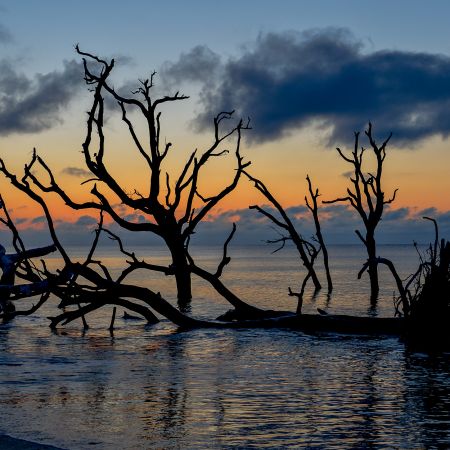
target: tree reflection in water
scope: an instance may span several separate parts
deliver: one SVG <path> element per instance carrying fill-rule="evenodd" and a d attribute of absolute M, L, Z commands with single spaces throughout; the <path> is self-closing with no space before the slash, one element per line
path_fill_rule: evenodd
<path fill-rule="evenodd" d="M 48 329 L 45 317 L 50 312 L 43 310 L 42 317 L 28 317 L 0 327 L 0 405 L 2 412 L 1 431 L 20 437 L 44 442 L 66 448 L 97 448 L 173 448 L 288 447 L 365 448 L 386 446 L 402 448 L 450 447 L 447 413 L 450 408 L 450 363 L 447 355 L 426 355 L 412 352 L 395 338 L 378 339 L 350 336 L 311 336 L 287 330 L 200 330 L 181 332 L 166 322 L 147 328 L 140 322 L 125 322 L 117 318 L 113 337 L 108 332 L 110 314 L 91 316 L 89 329 L 84 335 L 77 323 L 53 335 Z M 353 261 L 356 268 L 361 255 L 351 249 L 339 259 L 335 270 L 339 275 L 333 298 L 305 298 L 305 308 L 337 308 L 342 311 L 364 315 L 367 303 L 360 292 L 351 291 L 353 271 L 348 269 Z M 253 269 L 264 258 L 247 251 L 237 260 L 240 277 L 233 278 L 248 298 L 253 296 L 268 304 L 273 303 L 282 276 L 290 273 L 282 264 L 291 265 L 290 257 L 283 256 L 261 282 L 261 290 L 256 292 Z M 195 303 L 196 315 L 221 313 L 222 305 L 202 294 Z M 391 289 L 379 303 L 379 311 L 392 311 Z M 406 261 L 403 248 L 390 250 Z M 292 300 L 286 296 L 286 304 L 275 305 L 287 309 Z"/>

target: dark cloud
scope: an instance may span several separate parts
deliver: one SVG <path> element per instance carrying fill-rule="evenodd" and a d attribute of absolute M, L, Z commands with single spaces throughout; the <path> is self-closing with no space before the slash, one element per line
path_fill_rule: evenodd
<path fill-rule="evenodd" d="M 0 63 L 0 135 L 7 135 L 11 133 L 17 133 L 38 132 L 49 128 L 62 121 L 62 111 L 77 94 L 84 85 L 82 64 L 73 60 L 64 62 L 64 70 L 51 72 L 46 74 L 37 74 L 34 78 L 30 78 L 16 70 L 10 62 L 3 59 Z"/>
<path fill-rule="evenodd" d="M 211 119 L 217 112 L 237 109 L 239 115 L 252 118 L 253 129 L 250 138 L 260 142 L 278 139 L 294 130 L 313 125 L 326 131 L 325 135 L 333 145 L 353 141 L 353 131 L 363 129 L 369 120 L 373 122 L 376 134 L 384 137 L 390 130 L 394 133 L 396 145 L 404 145 L 435 134 L 447 137 L 450 130 L 450 57 L 446 55 L 390 50 L 371 52 L 346 29 L 323 29 L 300 33 L 292 32 L 263 34 L 237 57 L 229 59 L 218 68 L 218 57 L 203 47 L 198 47 L 188 54 L 182 56 L 178 62 L 171 65 L 167 75 L 177 81 L 196 79 L 202 83 L 201 100 L 204 110 L 198 119 L 200 126 L 209 127 Z"/>
<path fill-rule="evenodd" d="M 429 207 L 420 211 L 418 214 L 422 216 L 435 217 L 438 213 L 438 212 L 437 208 L 433 207 Z"/>
<path fill-rule="evenodd" d="M 128 210 L 128 207 L 122 203 L 117 203 L 112 205 L 113 208 L 116 212 L 117 213 L 122 216 L 126 215 Z"/>
<path fill-rule="evenodd" d="M 62 170 L 62 173 L 68 175 L 76 177 L 85 177 L 92 176 L 91 172 L 82 168 L 72 167 L 67 167 Z"/>

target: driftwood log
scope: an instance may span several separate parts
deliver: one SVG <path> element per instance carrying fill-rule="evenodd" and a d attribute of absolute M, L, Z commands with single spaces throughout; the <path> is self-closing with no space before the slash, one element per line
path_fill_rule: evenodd
<path fill-rule="evenodd" d="M 0 243 L 0 268 L 2 272 L 0 279 L 0 314 L 5 318 L 9 318 L 16 315 L 16 309 L 13 302 L 15 300 L 40 294 L 44 294 L 48 292 L 49 288 L 47 280 L 39 280 L 28 284 L 16 285 L 15 281 L 17 269 L 22 262 L 27 261 L 32 258 L 44 256 L 56 250 L 55 245 L 27 250 L 17 253 L 7 254 L 5 249 Z"/>

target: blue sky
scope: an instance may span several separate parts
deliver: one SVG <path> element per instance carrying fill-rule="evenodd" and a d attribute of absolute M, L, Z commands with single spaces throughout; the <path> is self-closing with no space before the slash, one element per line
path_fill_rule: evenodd
<path fill-rule="evenodd" d="M 288 0 L 276 2 L 263 0 L 243 2 L 239 1 L 216 2 L 195 0 L 191 2 L 175 1 L 86 1 L 68 2 L 52 0 L 32 1 L 17 0 L 13 2 L 0 2 L 0 22 L 10 30 L 13 40 L 9 48 L 3 49 L 10 55 L 24 58 L 32 71 L 51 71 L 64 60 L 73 57 L 73 45 L 78 42 L 85 47 L 102 54 L 122 54 L 133 57 L 141 65 L 149 64 L 158 67 L 163 61 L 176 59 L 182 51 L 187 51 L 197 44 L 206 44 L 220 54 L 234 54 L 238 47 L 255 39 L 258 33 L 291 30 L 303 30 L 318 27 L 346 27 L 375 50 L 387 48 L 450 54 L 450 45 L 448 19 L 450 15 L 450 4 L 446 1 L 378 1 L 324 0 L 320 1 Z"/>

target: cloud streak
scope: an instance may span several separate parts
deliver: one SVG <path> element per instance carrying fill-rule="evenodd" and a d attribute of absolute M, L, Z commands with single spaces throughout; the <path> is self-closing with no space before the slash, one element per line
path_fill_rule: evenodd
<path fill-rule="evenodd" d="M 91 172 L 85 169 L 76 167 L 66 167 L 60 172 L 62 173 L 70 176 L 82 178 L 92 176 Z"/>
<path fill-rule="evenodd" d="M 335 144 L 353 141 L 353 131 L 363 129 L 369 120 L 374 122 L 377 133 L 384 134 L 393 131 L 396 145 L 409 145 L 413 141 L 435 135 L 447 137 L 450 131 L 450 120 L 447 112 L 450 107 L 450 56 L 437 54 L 388 50 L 372 52 L 366 50 L 364 44 L 345 29 L 320 29 L 301 33 L 291 32 L 261 34 L 253 45 L 248 47 L 238 56 L 222 62 L 219 57 L 206 47 L 197 47 L 174 63 L 166 65 L 164 75 L 177 82 L 196 80 L 201 83 L 201 102 L 203 111 L 196 120 L 201 127 L 208 127 L 211 119 L 217 112 L 237 109 L 239 115 L 252 117 L 253 128 L 252 137 L 257 142 L 272 141 L 289 134 L 294 130 L 314 125 L 325 131 L 329 141 Z"/>

